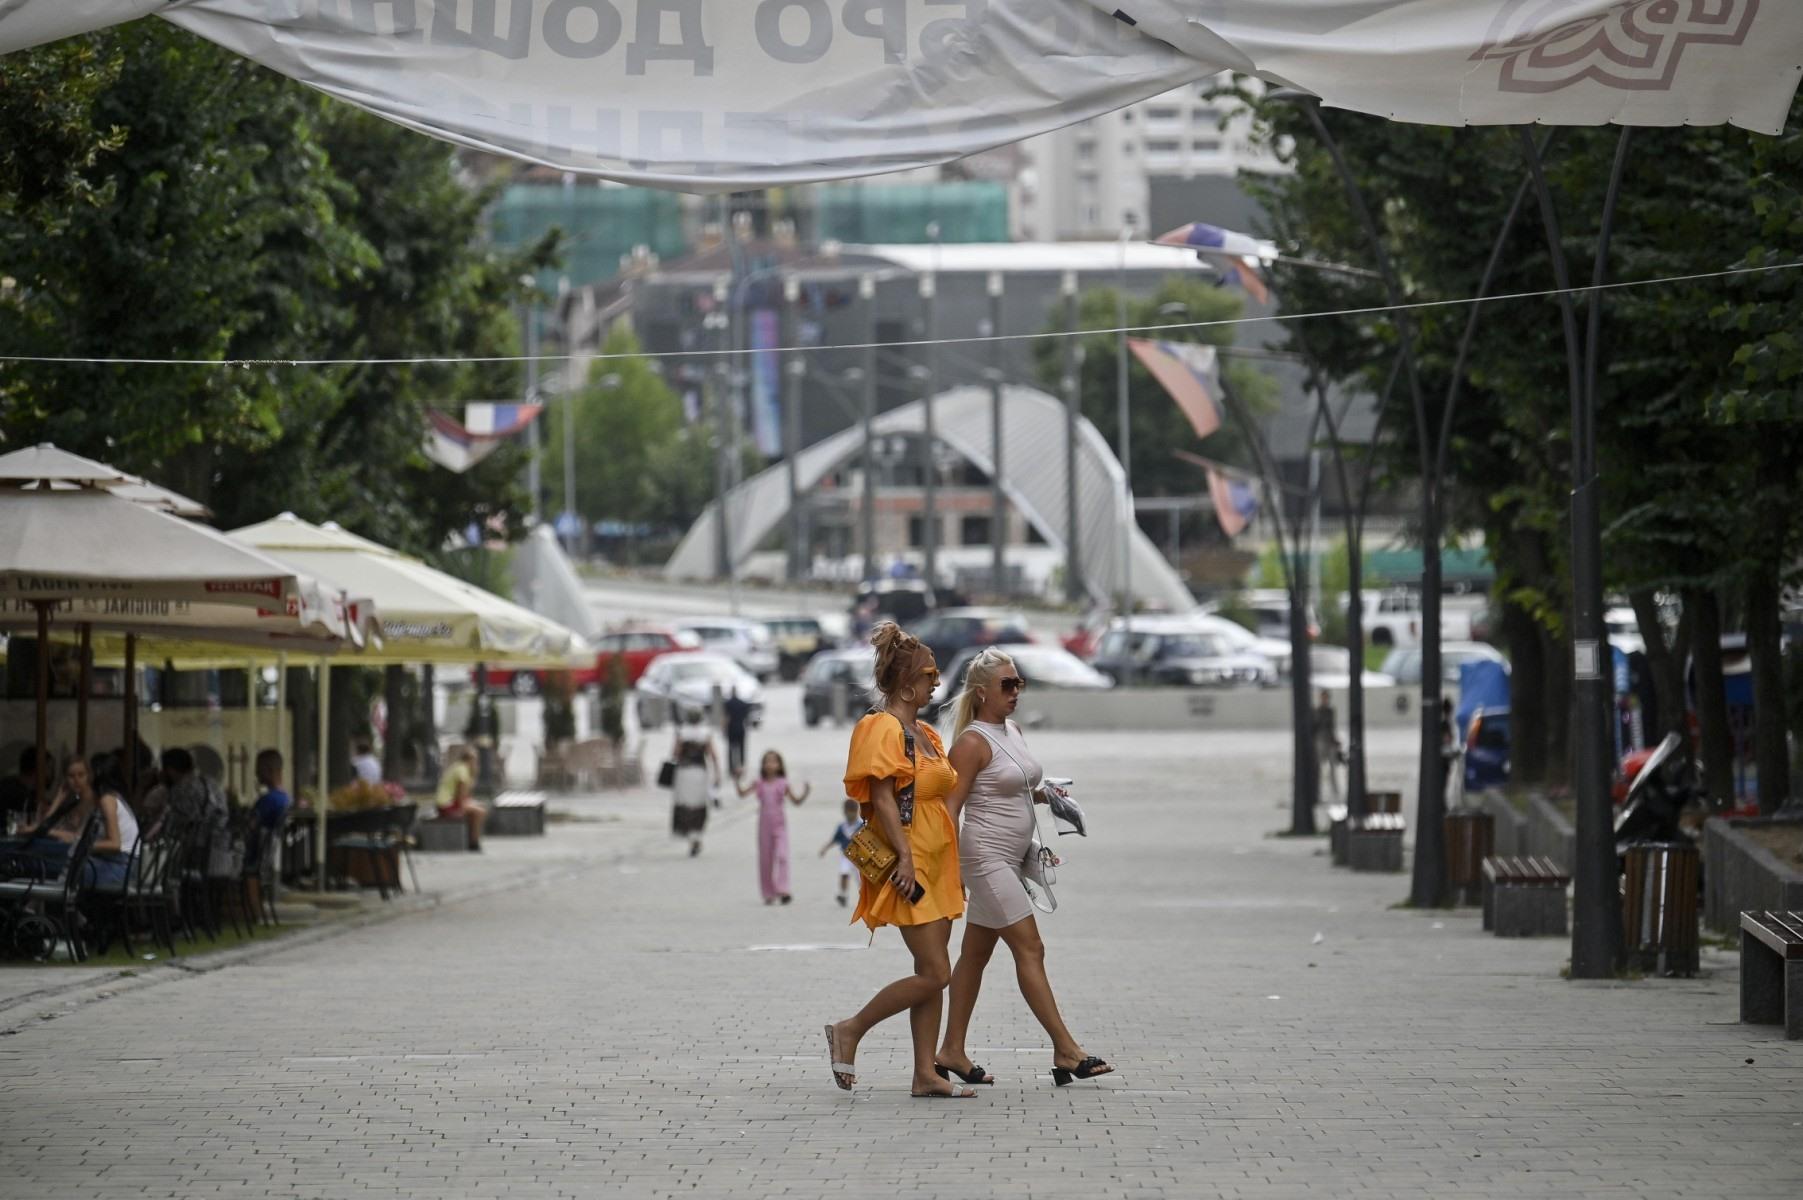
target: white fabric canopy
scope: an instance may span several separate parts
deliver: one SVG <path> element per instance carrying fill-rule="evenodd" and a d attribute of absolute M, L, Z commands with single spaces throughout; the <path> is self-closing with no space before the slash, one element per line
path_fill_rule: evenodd
<path fill-rule="evenodd" d="M 469 146 L 629 182 L 692 190 L 724 190 L 873 174 L 950 159 L 1063 126 L 1230 68 L 1318 94 L 1327 104 L 1420 123 L 1735 124 L 1768 132 L 1781 130 L 1803 61 L 1803 5 L 1791 0 L 161 0 L 0 0 L 0 53 L 153 13 L 280 72 L 403 124 Z"/>
<path fill-rule="evenodd" d="M 316 526 L 287 514 L 231 533 L 230 537 L 356 595 L 372 599 L 381 631 L 382 647 L 366 649 L 357 660 L 363 663 L 476 663 L 559 666 L 588 649 L 582 638 L 564 626 L 407 556 L 331 524 Z"/>

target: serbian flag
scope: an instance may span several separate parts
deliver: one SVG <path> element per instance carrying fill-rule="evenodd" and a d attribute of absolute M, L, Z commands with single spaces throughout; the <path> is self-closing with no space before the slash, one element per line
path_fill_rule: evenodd
<path fill-rule="evenodd" d="M 1206 470 L 1210 495 L 1220 527 L 1229 538 L 1235 537 L 1245 529 L 1258 512 L 1259 503 L 1251 482 L 1209 465 Z"/>
<path fill-rule="evenodd" d="M 1216 347 L 1194 343 L 1129 339 L 1129 347 L 1186 415 L 1199 438 L 1206 438 L 1221 426 L 1220 414 L 1213 398 L 1218 365 Z"/>
<path fill-rule="evenodd" d="M 1170 231 L 1154 240 L 1154 244 L 1194 249 L 1199 253 L 1219 259 L 1222 265 L 1244 290 L 1262 305 L 1269 305 L 1270 295 L 1260 271 L 1262 264 L 1278 258 L 1275 244 L 1246 234 L 1196 221 Z"/>
<path fill-rule="evenodd" d="M 463 473 L 487 457 L 503 442 L 524 429 L 544 409 L 542 404 L 480 402 L 466 405 L 464 422 L 460 422 L 435 408 L 427 410 L 427 435 L 423 450 L 429 459 L 454 472 Z"/>

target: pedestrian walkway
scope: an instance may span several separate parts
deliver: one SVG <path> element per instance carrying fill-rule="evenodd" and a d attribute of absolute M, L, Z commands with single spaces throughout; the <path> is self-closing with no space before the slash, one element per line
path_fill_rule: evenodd
<path fill-rule="evenodd" d="M 1041 919 L 1061 1008 L 1085 1047 L 1119 1064 L 1116 1076 L 1053 1090 L 1047 1044 L 1021 1003 L 1004 953 L 990 969 L 973 1031 L 973 1052 L 999 1079 L 972 1102 L 910 1100 L 905 1022 L 884 1024 L 860 1047 L 857 1091 L 833 1089 L 819 1030 L 906 969 L 898 936 L 885 930 L 871 947 L 834 902 L 831 862 L 812 857 L 832 827 L 843 731 L 785 729 L 752 738 L 754 755 L 773 738 L 817 798 L 792 813 L 796 904 L 760 905 L 749 801 L 716 818 L 699 859 L 662 836 L 663 796 L 652 790 L 619 801 L 618 842 L 552 863 L 536 881 L 273 954 L 253 963 L 131 991 L 0 1037 L 0 1176 L 8 1196 L 848 1197 L 861 1195 L 1090 1197 L 1299 1196 L 1796 1196 L 1803 1182 L 1803 1046 L 1737 1023 L 1734 957 L 1709 950 L 1704 979 L 1599 985 L 1562 982 L 1563 941 L 1497 942 L 1468 914 L 1396 911 L 1407 877 L 1355 876 L 1327 867 L 1321 842 L 1270 837 L 1286 818 L 1287 736 L 1030 733 L 1049 770 L 1077 777 L 1094 836 L 1063 839 L 1058 914 Z M 1405 786 L 1413 749 L 1408 736 L 1384 734 L 1374 744 L 1374 784 Z M 558 825 L 532 854 L 558 855 Z"/>

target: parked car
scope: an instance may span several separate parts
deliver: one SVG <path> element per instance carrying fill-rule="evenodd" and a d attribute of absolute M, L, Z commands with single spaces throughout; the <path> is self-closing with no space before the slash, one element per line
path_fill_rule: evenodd
<path fill-rule="evenodd" d="M 1465 641 L 1442 642 L 1442 683 L 1454 687 L 1459 683 L 1461 665 L 1470 662 L 1485 661 L 1506 664 L 1506 659 L 1496 648 L 1484 643 Z M 1421 647 L 1407 646 L 1392 650 L 1382 663 L 1381 671 L 1403 685 L 1419 684 L 1421 680 Z"/>
<path fill-rule="evenodd" d="M 1464 785 L 1467 792 L 1502 786 L 1508 782 L 1510 761 L 1510 711 L 1507 706 L 1487 708 L 1480 706 L 1472 712 L 1466 738 L 1464 760 Z"/>
<path fill-rule="evenodd" d="M 757 679 L 727 656 L 703 651 L 686 651 L 664 655 L 651 664 L 640 679 L 636 690 L 639 721 L 643 728 L 652 728 L 662 723 L 676 706 L 706 709 L 712 705 L 716 692 L 724 697 L 735 693 L 752 705 L 748 723 L 754 727 L 761 724 L 764 707 L 763 686 Z"/>
<path fill-rule="evenodd" d="M 1253 631 L 1258 637 L 1289 641 L 1289 594 L 1283 589 L 1253 589 L 1244 593 L 1240 600 L 1253 617 Z M 1320 637 L 1320 623 L 1313 606 L 1309 605 L 1304 612 L 1310 639 Z"/>
<path fill-rule="evenodd" d="M 760 622 L 770 636 L 778 655 L 778 675 L 785 680 L 796 679 L 810 659 L 830 645 L 830 639 L 817 618 L 810 616 L 786 616 L 764 619 Z"/>
<path fill-rule="evenodd" d="M 1257 636 L 1235 623 L 1215 616 L 1194 614 L 1182 616 L 1135 617 L 1130 630 L 1117 620 L 1104 635 L 1091 666 L 1117 682 L 1130 676 L 1135 682 L 1185 686 L 1245 683 L 1272 685 L 1280 679 L 1276 664 L 1257 649 Z"/>
<path fill-rule="evenodd" d="M 777 674 L 779 663 L 778 652 L 768 629 L 760 622 L 731 617 L 682 619 L 676 623 L 678 628 L 692 634 L 700 640 L 702 649 L 728 657 L 761 682 Z"/>
<path fill-rule="evenodd" d="M 593 665 L 569 669 L 572 686 L 579 690 L 604 685 L 615 657 L 624 657 L 626 664 L 626 684 L 633 687 L 652 661 L 664 654 L 701 648 L 701 640 L 692 634 L 666 626 L 652 625 L 634 625 L 620 628 L 602 635 L 594 641 L 596 652 Z M 529 669 L 501 670 L 490 668 L 485 675 L 488 693 L 502 691 L 523 697 L 539 694 L 550 671 Z"/>
<path fill-rule="evenodd" d="M 855 614 L 869 602 L 874 601 L 874 618 L 879 619 L 892 619 L 907 629 L 938 606 L 935 593 L 925 580 L 917 578 L 880 579 L 873 584 L 865 584 L 852 599 L 851 610 Z"/>
<path fill-rule="evenodd" d="M 966 647 L 1011 643 L 1029 643 L 1034 640 L 1023 614 L 1013 610 L 975 607 L 939 610 L 910 626 L 910 632 L 932 650 L 941 667 Z"/>
<path fill-rule="evenodd" d="M 855 716 L 870 703 L 874 695 L 874 651 L 868 647 L 855 647 L 839 650 L 828 650 L 815 655 L 806 665 L 801 674 L 803 720 L 811 728 L 834 711 L 835 693 L 842 684 L 846 690 L 846 715 Z"/>
<path fill-rule="evenodd" d="M 635 686 L 651 664 L 664 655 L 700 649 L 700 639 L 687 631 L 660 625 L 635 625 L 620 628 L 604 634 L 596 641 L 597 651 L 594 672 L 577 672 L 577 686 L 604 685 L 616 657 L 624 659 L 627 686 Z"/>
<path fill-rule="evenodd" d="M 1258 682 L 1272 685 L 1288 674 L 1291 653 L 1288 641 L 1262 638 L 1230 619 L 1206 613 L 1135 616 L 1132 621 L 1133 659 L 1136 663 L 1156 652 L 1156 639 L 1184 634 L 1208 635 L 1224 643 L 1231 652 L 1259 665 Z M 1118 681 L 1126 676 L 1129 665 L 1124 638 L 1115 636 L 1125 632 L 1124 622 L 1118 617 L 1110 622 L 1091 661 L 1094 667 Z M 1136 682 L 1145 682 L 1142 671 L 1136 668 L 1132 673 Z"/>
<path fill-rule="evenodd" d="M 1022 678 L 1034 689 L 1044 688 L 1092 691 L 1107 690 L 1115 685 L 1111 679 L 1063 648 L 1035 643 L 1002 643 L 994 647 L 1009 655 Z M 969 665 L 987 646 L 969 646 L 941 665 L 940 683 L 922 713 L 928 720 L 937 720 L 945 705 L 962 690 Z"/>

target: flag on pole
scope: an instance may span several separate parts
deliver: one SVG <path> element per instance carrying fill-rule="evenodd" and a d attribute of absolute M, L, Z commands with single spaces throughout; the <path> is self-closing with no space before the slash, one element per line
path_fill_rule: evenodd
<path fill-rule="evenodd" d="M 1221 427 L 1221 417 L 1212 396 L 1217 385 L 1218 359 L 1215 347 L 1194 343 L 1156 341 L 1129 338 L 1129 347 L 1186 415 L 1199 438 L 1205 438 Z"/>
<path fill-rule="evenodd" d="M 1220 528 L 1230 538 L 1235 537 L 1247 527 L 1259 510 L 1259 502 L 1250 481 L 1208 465 L 1206 471 L 1210 495 Z"/>
<path fill-rule="evenodd" d="M 428 458 L 454 472 L 461 473 L 469 470 L 489 455 L 503 442 L 525 428 L 543 409 L 543 404 L 498 403 L 480 402 L 467 405 L 463 423 L 436 409 L 427 409 L 428 425 L 424 451 Z"/>
<path fill-rule="evenodd" d="M 1153 240 L 1155 244 L 1194 249 L 1200 254 L 1217 259 L 1239 285 L 1260 304 L 1268 305 L 1271 297 L 1261 274 L 1262 265 L 1279 257 L 1275 244 L 1246 234 L 1200 222 L 1194 222 L 1170 231 Z"/>

